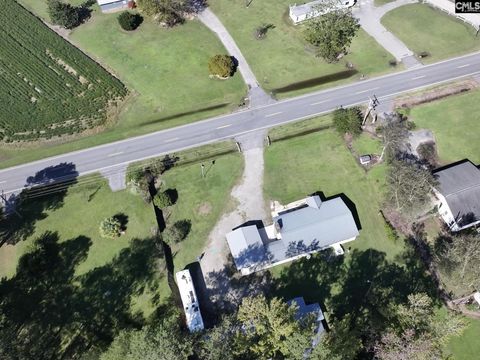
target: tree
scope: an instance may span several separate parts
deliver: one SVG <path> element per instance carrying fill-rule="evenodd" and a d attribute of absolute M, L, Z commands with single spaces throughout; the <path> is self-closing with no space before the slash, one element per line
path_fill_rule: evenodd
<path fill-rule="evenodd" d="M 123 29 L 127 31 L 131 31 L 136 29 L 142 23 L 143 19 L 140 15 L 131 13 L 127 11 L 125 11 L 120 14 L 117 19 L 119 23 L 122 28 Z"/>
<path fill-rule="evenodd" d="M 189 233 L 191 228 L 191 222 L 188 220 L 181 220 L 176 222 L 166 229 L 163 235 L 165 242 L 171 245 L 178 243 L 185 239 Z"/>
<path fill-rule="evenodd" d="M 115 360 L 119 359 L 128 360 L 187 360 L 193 353 L 193 342 L 191 337 L 187 334 L 182 334 L 176 318 L 168 318 L 156 325 L 146 325 L 140 330 L 130 330 L 122 331 L 114 340 L 106 352 L 100 356 L 100 360 Z"/>
<path fill-rule="evenodd" d="M 114 217 L 110 217 L 103 220 L 100 225 L 100 233 L 102 237 L 109 238 L 115 238 L 119 236 L 121 232 L 121 224 L 120 220 Z"/>
<path fill-rule="evenodd" d="M 153 201 L 154 205 L 160 209 L 163 209 L 172 205 L 172 200 L 168 193 L 164 191 L 160 191 L 154 196 Z"/>
<path fill-rule="evenodd" d="M 387 201 L 395 210 L 405 215 L 410 215 L 423 209 L 424 206 L 430 202 L 430 194 L 432 187 L 436 185 L 436 181 L 430 171 L 416 164 L 398 160 L 392 160 L 387 171 L 387 182 L 388 186 L 387 193 Z"/>
<path fill-rule="evenodd" d="M 81 24 L 81 8 L 73 6 L 67 3 L 64 3 L 59 0 L 48 0 L 47 4 L 48 6 L 48 12 L 50 17 L 53 24 L 62 26 L 67 29 L 71 29 Z"/>
<path fill-rule="evenodd" d="M 336 62 L 340 54 L 345 54 L 360 26 L 357 19 L 353 17 L 350 11 L 346 10 L 335 10 L 331 11 L 322 8 L 318 11 L 330 11 L 325 14 L 307 22 L 304 35 L 307 42 L 308 42 L 316 47 L 318 55 L 329 62 Z"/>
<path fill-rule="evenodd" d="M 385 120 L 385 125 L 381 129 L 386 155 L 387 153 L 387 159 L 390 160 L 399 156 L 403 152 L 403 148 L 409 135 L 407 121 L 401 114 L 395 113 L 395 114 L 387 116 Z"/>
<path fill-rule="evenodd" d="M 184 22 L 183 14 L 192 12 L 196 10 L 196 6 L 201 6 L 204 1 L 176 0 L 137 0 L 136 3 L 141 12 L 148 16 L 151 16 L 162 25 L 170 27 Z"/>
<path fill-rule="evenodd" d="M 214 55 L 209 61 L 208 66 L 210 74 L 216 76 L 223 78 L 227 78 L 233 75 L 235 69 L 235 65 L 233 60 L 231 56 L 227 55 Z"/>
<path fill-rule="evenodd" d="M 336 129 L 342 135 L 346 134 L 350 134 L 354 136 L 358 136 L 362 131 L 361 124 L 362 126 L 362 117 L 360 109 L 356 107 L 346 109 L 340 108 L 334 111 L 333 116 L 333 122 Z"/>
<path fill-rule="evenodd" d="M 465 326 L 464 319 L 452 313 L 448 313 L 443 319 L 439 319 L 435 313 L 432 300 L 424 293 L 418 294 L 409 294 L 407 304 L 400 304 L 393 308 L 394 314 L 392 317 L 393 321 L 390 328 L 381 338 L 374 347 L 376 358 L 383 360 L 407 360 L 414 359 L 419 360 L 440 359 L 444 358 L 442 352 L 443 346 L 451 336 L 458 335 L 462 332 Z"/>
<path fill-rule="evenodd" d="M 449 283 L 454 284 L 461 289 L 461 295 L 480 288 L 480 235 L 471 233 L 461 233 L 457 235 L 450 237 L 441 236 L 436 239 L 434 250 L 434 261 L 442 277 L 449 280 Z"/>
<path fill-rule="evenodd" d="M 240 342 L 243 342 L 242 347 L 248 347 L 259 358 L 265 359 L 281 357 L 290 358 L 289 338 L 295 334 L 301 333 L 305 331 L 313 335 L 313 328 L 307 322 L 304 327 L 295 317 L 297 310 L 297 306 L 290 306 L 278 298 L 274 298 L 269 301 L 263 296 L 257 296 L 244 298 L 239 308 L 237 316 L 238 321 L 243 325 L 243 330 L 240 334 Z"/>

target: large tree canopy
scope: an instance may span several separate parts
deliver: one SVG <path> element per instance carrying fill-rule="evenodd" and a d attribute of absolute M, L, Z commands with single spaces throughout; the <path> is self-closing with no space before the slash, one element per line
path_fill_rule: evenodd
<path fill-rule="evenodd" d="M 342 10 L 334 10 L 316 18 L 308 21 L 306 25 L 305 38 L 308 42 L 316 47 L 318 55 L 329 62 L 333 62 L 337 60 L 339 55 L 346 52 L 360 26 L 357 19 L 353 17 L 350 11 Z"/>

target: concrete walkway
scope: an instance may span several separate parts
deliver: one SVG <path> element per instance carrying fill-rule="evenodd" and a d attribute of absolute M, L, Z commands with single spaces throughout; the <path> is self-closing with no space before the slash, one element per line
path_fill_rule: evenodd
<path fill-rule="evenodd" d="M 207 8 L 198 14 L 198 19 L 206 26 L 215 33 L 223 44 L 230 56 L 235 57 L 238 62 L 238 70 L 243 78 L 249 90 L 250 106 L 253 107 L 268 104 L 275 101 L 267 94 L 261 88 L 254 74 L 236 43 L 227 30 L 215 14 L 208 8 Z"/>
<path fill-rule="evenodd" d="M 394 56 L 396 60 L 403 63 L 408 68 L 417 67 L 423 65 L 416 58 L 413 52 L 399 39 L 382 25 L 380 21 L 383 16 L 388 12 L 400 6 L 419 2 L 416 0 L 398 0 L 384 5 L 380 7 L 374 7 L 374 0 L 360 0 L 354 8 L 353 13 L 359 20 L 361 26 L 370 36 L 374 37 L 376 41 L 390 53 Z"/>

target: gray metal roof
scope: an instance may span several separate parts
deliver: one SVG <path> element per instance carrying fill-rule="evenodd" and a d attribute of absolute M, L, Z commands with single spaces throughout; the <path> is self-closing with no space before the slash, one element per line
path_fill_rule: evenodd
<path fill-rule="evenodd" d="M 473 164 L 469 160 L 458 164 L 435 172 L 434 174 L 439 183 L 437 190 L 444 196 L 459 226 L 463 226 L 480 219 L 480 170 Z"/>
<path fill-rule="evenodd" d="M 265 259 L 265 248 L 260 236 L 259 231 L 255 225 L 248 226 L 239 228 L 231 232 L 226 235 L 227 241 L 236 266 L 238 270 L 262 263 Z"/>
<path fill-rule="evenodd" d="M 351 212 L 341 198 L 336 198 L 322 202 L 320 207 L 307 206 L 289 212 L 283 213 L 272 219 L 280 225 L 281 240 L 270 242 L 267 246 L 268 252 L 270 252 L 276 261 L 282 260 L 299 254 L 321 249 L 328 247 L 336 243 L 356 237 L 359 233 Z M 282 241 L 282 245 L 276 243 Z"/>

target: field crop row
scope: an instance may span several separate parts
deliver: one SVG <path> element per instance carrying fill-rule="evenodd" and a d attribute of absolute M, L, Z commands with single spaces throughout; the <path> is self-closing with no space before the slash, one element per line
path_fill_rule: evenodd
<path fill-rule="evenodd" d="M 0 139 L 6 142 L 32 140 L 67 134 L 73 134 L 102 124 L 106 121 L 108 107 L 113 106 L 126 95 L 127 91 L 123 84 L 94 61 L 50 29 L 37 18 L 13 0 L 3 0 L 0 15 L 1 26 L 0 31 Z"/>

